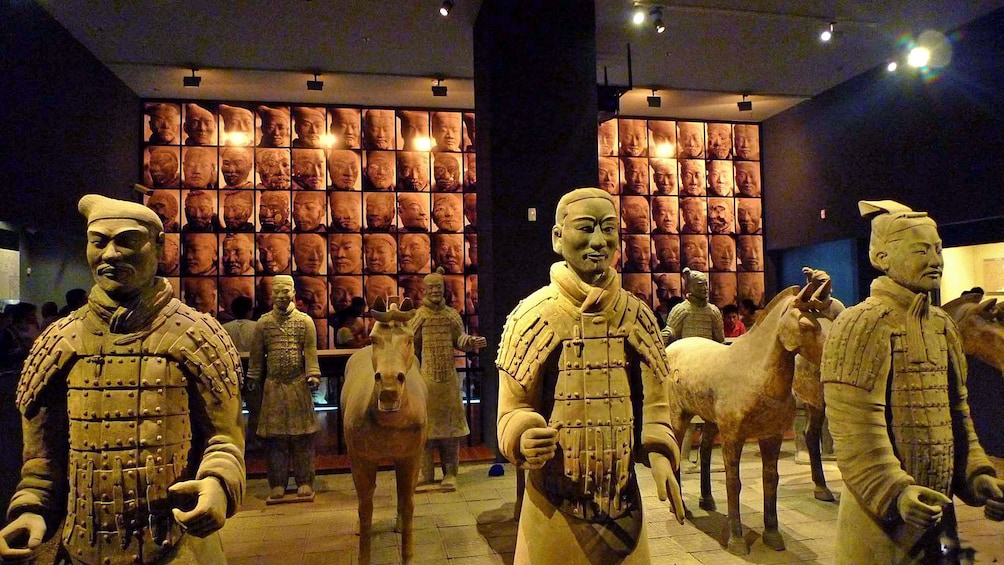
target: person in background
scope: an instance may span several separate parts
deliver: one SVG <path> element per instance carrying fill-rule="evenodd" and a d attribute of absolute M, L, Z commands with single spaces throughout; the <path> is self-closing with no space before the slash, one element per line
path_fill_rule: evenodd
<path fill-rule="evenodd" d="M 353 296 L 348 307 L 342 309 L 334 314 L 330 325 L 336 328 L 335 343 L 337 348 L 361 348 L 370 344 L 370 339 L 363 316 L 366 309 L 366 302 L 361 296 Z"/>
<path fill-rule="evenodd" d="M 740 318 L 742 322 L 747 329 L 747 331 L 755 324 L 757 315 L 757 307 L 753 300 L 749 298 L 745 298 L 740 301 L 739 311 L 740 313 Z"/>
<path fill-rule="evenodd" d="M 223 324 L 223 328 L 230 336 L 239 353 L 249 353 L 256 321 L 252 320 L 253 303 L 252 299 L 246 296 L 238 296 L 231 302 L 231 311 L 234 315 L 235 319 Z"/>
<path fill-rule="evenodd" d="M 42 317 L 40 325 L 40 330 L 44 330 L 50 324 L 59 318 L 57 303 L 51 301 L 47 301 L 41 306 L 40 313 Z"/>
<path fill-rule="evenodd" d="M 745 334 L 747 330 L 739 315 L 739 310 L 737 306 L 733 304 L 727 304 L 722 309 L 724 333 L 726 338 L 734 338 Z"/>

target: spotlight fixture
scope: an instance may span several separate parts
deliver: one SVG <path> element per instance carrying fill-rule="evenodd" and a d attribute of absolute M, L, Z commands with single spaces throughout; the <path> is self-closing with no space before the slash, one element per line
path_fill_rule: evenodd
<path fill-rule="evenodd" d="M 927 67 L 931 58 L 931 52 L 928 48 L 920 46 L 914 46 L 909 52 L 907 60 L 909 65 L 915 68 Z"/>
<path fill-rule="evenodd" d="M 821 32 L 819 37 L 822 42 L 827 42 L 831 40 L 833 36 L 835 22 L 830 22 L 827 28 Z"/>
<path fill-rule="evenodd" d="M 742 112 L 747 111 L 752 111 L 753 107 L 753 104 L 751 100 L 747 100 L 748 94 L 743 93 L 742 97 L 743 99 L 737 103 L 738 111 Z"/>
<path fill-rule="evenodd" d="M 192 75 L 183 77 L 183 83 L 184 87 L 199 87 L 202 79 L 202 77 L 196 75 L 197 68 L 192 68 Z"/>
<path fill-rule="evenodd" d="M 643 8 L 640 4 L 636 2 L 633 8 L 632 21 L 634 25 L 639 26 L 643 24 L 645 20 L 645 12 Z"/>
<path fill-rule="evenodd" d="M 656 95 L 656 91 L 654 88 L 652 91 L 652 95 L 647 97 L 648 108 L 661 108 L 661 97 Z"/>
<path fill-rule="evenodd" d="M 887 72 L 891 73 L 896 71 L 898 67 L 898 63 L 895 61 L 891 61 L 887 64 L 886 68 Z"/>
<path fill-rule="evenodd" d="M 324 86 L 324 82 L 318 79 L 318 73 L 314 73 L 314 80 L 307 80 L 306 83 L 307 90 L 312 91 L 322 91 Z"/>
<path fill-rule="evenodd" d="M 447 17 L 450 13 L 455 3 L 451 0 L 444 0 L 442 4 L 439 9 L 439 13 L 444 17 Z"/>
<path fill-rule="evenodd" d="M 660 6 L 656 6 L 651 8 L 649 14 L 652 19 L 654 28 L 658 34 L 662 34 L 666 29 L 662 18 L 663 8 Z"/>
<path fill-rule="evenodd" d="M 431 87 L 433 96 L 438 97 L 446 97 L 448 92 L 447 86 L 441 84 L 441 79 L 436 79 L 436 84 Z"/>

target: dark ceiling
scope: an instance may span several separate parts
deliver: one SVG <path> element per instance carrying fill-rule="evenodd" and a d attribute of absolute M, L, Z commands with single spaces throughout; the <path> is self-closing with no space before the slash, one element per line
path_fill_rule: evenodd
<path fill-rule="evenodd" d="M 473 27 L 481 1 L 457 0 L 449 18 L 438 15 L 439 0 L 259 1 L 239 3 L 223 0 L 151 0 L 139 2 L 90 0 L 41 1 L 42 6 L 141 97 L 286 100 L 302 102 L 473 107 Z M 1004 0 L 825 0 L 740 2 L 735 0 L 643 1 L 646 6 L 662 6 L 667 31 L 659 36 L 649 23 L 637 28 L 630 24 L 630 0 L 596 0 L 598 77 L 609 76 L 611 83 L 627 84 L 626 44 L 632 44 L 634 91 L 623 97 L 622 112 L 713 119 L 761 120 L 899 55 L 901 42 L 926 29 L 951 30 L 1004 5 Z M 183 89 L 181 79 L 194 66 L 204 78 L 200 89 Z M 450 90 L 449 98 L 432 98 L 430 88 L 433 77 L 443 77 Z M 735 103 L 743 92 L 751 93 L 755 112 L 738 115 Z M 648 110 L 644 100 L 654 87 L 665 99 L 661 111 Z M 307 92 L 305 82 L 316 71 L 326 83 L 324 92 Z M 831 22 L 836 22 L 834 41 L 822 45 L 817 34 Z"/>

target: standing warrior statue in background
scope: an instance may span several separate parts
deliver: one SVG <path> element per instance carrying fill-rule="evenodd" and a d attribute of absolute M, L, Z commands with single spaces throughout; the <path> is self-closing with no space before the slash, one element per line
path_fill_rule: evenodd
<path fill-rule="evenodd" d="M 685 284 L 686 300 L 674 307 L 668 316 L 666 326 L 661 333 L 663 341 L 666 345 L 678 339 L 689 337 L 701 337 L 713 340 L 720 343 L 724 342 L 723 317 L 718 307 L 708 302 L 709 291 L 707 275 L 699 271 L 683 268 L 683 279 Z"/>
<path fill-rule="evenodd" d="M 293 278 L 287 275 L 276 275 L 272 282 L 272 295 L 273 309 L 261 317 L 256 326 L 252 342 L 248 374 L 248 390 L 254 390 L 263 382 L 261 407 L 256 434 L 265 440 L 268 480 L 270 491 L 269 500 L 276 501 L 283 499 L 288 481 L 290 457 L 297 486 L 297 498 L 306 501 L 313 500 L 314 460 L 313 434 L 319 429 L 313 407 L 312 391 L 319 386 L 320 372 L 317 355 L 315 326 L 311 318 L 295 308 Z"/>
<path fill-rule="evenodd" d="M 421 360 L 421 371 L 427 386 L 428 437 L 422 462 L 422 482 L 431 483 L 434 478 L 433 452 L 438 449 L 442 463 L 444 475 L 442 486 L 451 490 L 456 487 L 459 458 L 460 439 L 470 433 L 464 409 L 461 387 L 462 381 L 456 370 L 453 350 L 476 351 L 487 345 L 485 337 L 466 335 L 459 313 L 445 303 L 442 268 L 424 277 L 424 297 L 422 305 L 409 323 L 414 332 L 415 348 Z"/>
<path fill-rule="evenodd" d="M 565 194 L 558 203 L 552 234 L 552 249 L 565 258 L 550 267 L 551 283 L 523 300 L 509 316 L 504 329 L 497 361 L 500 379 L 498 437 L 500 451 L 514 464 L 531 470 L 519 520 L 515 563 L 649 563 L 649 552 L 634 464 L 638 460 L 650 466 L 661 501 L 671 498 L 675 515 L 682 521 L 684 508 L 674 473 L 680 460 L 667 402 L 669 372 L 655 316 L 644 303 L 620 287 L 620 276 L 610 267 L 618 247 L 618 218 L 612 197 L 600 188 L 581 188 Z M 640 449 L 636 449 L 636 426 L 640 424 Z"/>
<path fill-rule="evenodd" d="M 35 342 L 21 377 L 17 401 L 23 416 L 25 444 L 22 480 L 8 510 L 9 523 L 0 533 L 0 560 L 27 557 L 65 516 L 58 562 L 84 563 L 223 562 L 225 558 L 217 531 L 240 506 L 245 485 L 244 444 L 239 393 L 240 361 L 230 339 L 217 322 L 174 299 L 170 283 L 154 276 L 165 239 L 161 219 L 144 205 L 89 194 L 81 199 L 78 208 L 87 219 L 87 259 L 96 282 L 86 305 L 54 323 Z"/>
<path fill-rule="evenodd" d="M 873 266 L 885 275 L 872 282 L 870 298 L 838 315 L 824 347 L 821 370 L 827 414 L 846 491 L 841 498 L 837 524 L 836 563 L 924 563 L 959 560 L 957 526 L 951 496 L 956 495 L 969 505 L 986 505 L 985 515 L 992 520 L 1004 520 L 1004 482 L 994 477 L 994 469 L 978 442 L 969 413 L 966 384 L 966 361 L 957 327 L 944 311 L 930 304 L 929 293 L 939 289 L 943 265 L 940 238 L 934 220 L 894 201 L 861 201 L 860 212 L 873 223 L 868 255 Z"/>
<path fill-rule="evenodd" d="M 686 300 L 673 307 L 668 316 L 666 325 L 661 332 L 662 342 L 667 345 L 679 339 L 690 337 L 700 337 L 721 343 L 725 342 L 723 317 L 719 307 L 708 302 L 709 293 L 708 278 L 705 273 L 684 267 L 683 277 Z M 686 430 L 678 430 L 683 436 L 681 453 L 682 461 L 688 462 L 685 467 L 689 473 L 694 467 L 689 463 L 692 446 L 692 438 L 697 423 L 690 423 Z"/>

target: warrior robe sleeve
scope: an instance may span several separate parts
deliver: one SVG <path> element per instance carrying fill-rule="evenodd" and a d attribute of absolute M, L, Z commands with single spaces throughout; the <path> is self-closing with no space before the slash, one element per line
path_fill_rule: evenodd
<path fill-rule="evenodd" d="M 519 303 L 506 320 L 497 357 L 497 366 L 499 373 L 499 390 L 497 435 L 500 453 L 515 465 L 526 462 L 520 451 L 520 438 L 525 431 L 532 428 L 547 427 L 547 421 L 540 412 L 542 381 L 540 377 L 548 357 L 560 341 L 545 314 L 555 291 L 546 286 Z"/>
<path fill-rule="evenodd" d="M 452 308 L 448 308 L 448 314 L 451 324 L 451 335 L 454 348 L 464 352 L 469 352 L 474 350 L 474 342 L 475 336 L 464 333 L 463 323 L 458 312 Z"/>
<path fill-rule="evenodd" d="M 23 462 L 20 481 L 7 511 L 8 521 L 26 513 L 40 514 L 45 519 L 48 535 L 54 534 L 65 514 L 66 506 L 69 425 L 67 407 L 66 371 L 76 357 L 78 343 L 63 336 L 63 330 L 78 320 L 76 313 L 52 323 L 33 344 L 23 370 L 18 389 L 17 403 L 22 415 L 22 428 L 24 436 Z"/>
<path fill-rule="evenodd" d="M 319 365 L 317 347 L 317 335 L 315 323 L 312 318 L 304 314 L 305 322 L 305 333 L 303 354 L 304 362 L 304 374 L 308 377 L 314 376 L 318 378 L 321 374 Z"/>
<path fill-rule="evenodd" d="M 655 452 L 666 456 L 670 461 L 674 469 L 678 469 L 680 460 L 679 450 L 671 424 L 671 412 L 669 404 L 669 389 L 667 385 L 669 369 L 659 330 L 657 318 L 649 308 L 632 295 L 625 293 L 629 305 L 626 311 L 626 315 L 633 318 L 633 322 L 621 322 L 631 327 L 628 342 L 640 359 L 643 394 L 641 441 L 641 462 L 646 465 L 650 465 L 648 454 Z"/>
<path fill-rule="evenodd" d="M 890 310 L 869 301 L 842 313 L 834 323 L 824 348 L 821 373 L 831 434 L 838 453 L 838 465 L 848 489 L 869 512 L 879 519 L 890 520 L 899 518 L 896 501 L 903 488 L 916 482 L 904 471 L 891 443 L 886 420 L 886 397 L 892 357 L 892 328 L 885 318 Z"/>
<path fill-rule="evenodd" d="M 171 349 L 183 351 L 183 365 L 195 375 L 195 394 L 190 394 L 191 421 L 205 439 L 205 445 L 195 478 L 202 479 L 212 476 L 219 480 L 226 493 L 228 502 L 227 517 L 231 516 L 239 509 L 245 489 L 246 473 L 244 457 L 244 432 L 239 391 L 242 371 L 239 357 L 228 336 L 216 320 L 203 315 L 185 335 L 194 342 L 196 349 L 189 354 L 183 344 Z"/>

